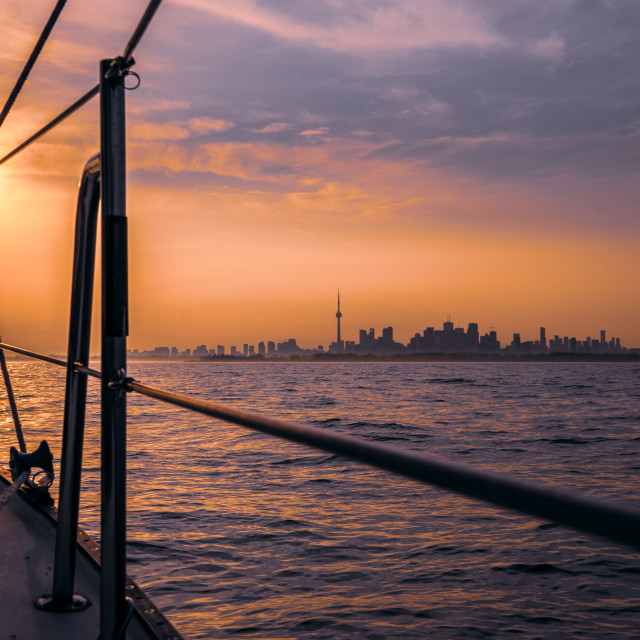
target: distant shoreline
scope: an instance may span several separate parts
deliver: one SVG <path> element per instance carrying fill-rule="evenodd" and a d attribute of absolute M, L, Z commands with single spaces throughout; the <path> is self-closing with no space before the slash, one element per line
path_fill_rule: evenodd
<path fill-rule="evenodd" d="M 321 354 L 285 357 L 275 357 L 267 358 L 259 356 L 247 357 L 235 357 L 229 356 L 215 357 L 210 356 L 184 360 L 190 362 L 214 362 L 221 361 L 244 362 L 390 362 L 558 362 L 640 362 L 640 353 L 628 354 L 568 354 L 564 353 L 508 355 L 492 354 L 434 353 L 430 354 L 363 355 L 347 354 Z M 166 362 L 172 361 L 166 358 Z"/>
<path fill-rule="evenodd" d="M 388 355 L 320 354 L 285 357 L 272 357 L 268 358 L 258 355 L 250 357 L 234 356 L 207 356 L 192 358 L 135 357 L 129 357 L 127 362 L 197 363 L 202 362 L 269 363 L 306 362 L 389 362 L 450 362 L 454 363 L 467 362 L 490 362 L 495 363 L 510 362 L 640 362 L 640 352 L 617 354 L 598 354 L 553 352 L 545 354 L 516 354 L 438 353 L 404 354 Z M 19 355 L 11 355 L 6 351 L 6 360 L 19 361 L 30 361 L 30 358 Z M 91 361 L 99 360 L 99 356 L 92 356 Z M 60 359 L 66 359 L 65 355 L 55 355 Z"/>

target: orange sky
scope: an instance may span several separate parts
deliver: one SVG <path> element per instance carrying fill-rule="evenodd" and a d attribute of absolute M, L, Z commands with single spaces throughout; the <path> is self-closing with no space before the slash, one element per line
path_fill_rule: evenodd
<path fill-rule="evenodd" d="M 638 274 L 638 120 L 631 106 L 638 92 L 631 38 L 623 28 L 594 40 L 594 21 L 613 20 L 604 4 L 592 15 L 553 10 L 543 16 L 534 2 L 481 14 L 467 1 L 376 3 L 293 3 L 286 9 L 268 3 L 183 0 L 164 4 L 136 55 L 143 86 L 128 94 L 131 348 L 253 343 L 295 337 L 302 346 L 326 345 L 334 339 L 336 290 L 341 289 L 344 339 L 357 339 L 357 329 L 392 325 L 400 341 L 451 316 L 457 327 L 478 321 L 481 332 L 494 325 L 504 344 L 514 331 L 531 340 L 543 324 L 549 335 L 597 336 L 601 328 L 630 346 L 640 346 Z M 97 101 L 0 169 L 0 330 L 5 341 L 49 352 L 65 351 L 76 187 L 83 164 L 97 146 Z M 0 154 L 8 151 L 96 83 L 97 59 L 120 53 L 146 2 L 99 2 L 92 3 L 90 12 L 70 2 L 27 86 L 0 132 Z M 51 8 L 41 0 L 29 8 L 10 0 L 2 39 L 0 95 L 7 95 Z"/>

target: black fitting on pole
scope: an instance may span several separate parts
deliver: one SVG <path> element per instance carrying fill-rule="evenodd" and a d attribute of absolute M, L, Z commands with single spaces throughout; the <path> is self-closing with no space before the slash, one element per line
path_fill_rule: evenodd
<path fill-rule="evenodd" d="M 110 79 L 116 76 L 120 78 L 126 76 L 130 72 L 130 68 L 136 63 L 132 56 L 126 59 L 122 56 L 118 56 L 112 60 L 105 74 L 105 79 Z"/>
<path fill-rule="evenodd" d="M 115 377 L 108 382 L 109 389 L 117 390 L 121 395 L 132 390 L 131 383 L 135 382 L 135 379 L 126 375 L 126 373 L 123 369 L 119 369 L 116 373 Z"/>

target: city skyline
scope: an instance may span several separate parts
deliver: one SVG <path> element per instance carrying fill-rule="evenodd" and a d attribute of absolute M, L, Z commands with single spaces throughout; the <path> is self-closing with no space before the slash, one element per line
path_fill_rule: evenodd
<path fill-rule="evenodd" d="M 195 358 L 228 357 L 289 357 L 299 355 L 329 354 L 338 355 L 386 355 L 442 353 L 452 353 L 521 355 L 555 353 L 619 354 L 625 353 L 630 349 L 616 336 L 607 337 L 607 329 L 598 330 L 595 338 L 589 335 L 582 338 L 571 335 L 554 334 L 547 339 L 546 327 L 540 325 L 537 339 L 523 339 L 521 332 L 514 332 L 510 341 L 500 341 L 496 327 L 490 327 L 482 335 L 477 322 L 469 322 L 466 330 L 462 327 L 456 327 L 449 314 L 441 329 L 429 326 L 420 332 L 416 332 L 406 344 L 395 340 L 393 326 L 383 327 L 380 335 L 376 337 L 376 328 L 358 329 L 358 340 L 342 340 L 341 320 L 343 315 L 340 309 L 340 293 L 338 288 L 335 341 L 311 347 L 298 345 L 296 337 L 283 340 L 260 340 L 256 345 L 245 342 L 234 345 L 218 344 L 214 347 L 209 347 L 204 343 L 181 351 L 178 347 L 161 346 L 146 350 L 130 349 L 128 353 L 132 357 Z M 639 351 L 631 347 L 631 351 Z"/>

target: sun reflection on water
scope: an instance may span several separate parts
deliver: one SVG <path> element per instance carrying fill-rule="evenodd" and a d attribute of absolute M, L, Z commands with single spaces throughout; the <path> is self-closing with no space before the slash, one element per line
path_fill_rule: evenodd
<path fill-rule="evenodd" d="M 188 637 L 284 638 L 471 637 L 476 633 L 515 633 L 531 639 L 542 633 L 590 633 L 589 637 L 634 637 L 634 613 L 640 605 L 640 591 L 632 578 L 637 566 L 634 553 L 556 526 L 509 513 L 341 459 L 132 395 L 129 399 L 128 456 L 128 543 L 131 572 Z M 486 467 L 568 485 L 638 503 L 635 478 L 640 467 L 637 402 L 640 392 L 639 372 L 619 365 L 381 364 L 133 364 L 130 371 L 140 380 L 228 404 Z M 59 458 L 64 376 L 39 364 L 10 363 L 28 444 L 47 438 Z M 98 386 L 90 381 L 81 521 L 92 534 L 98 530 L 99 455 Z M 0 395 L 0 443 L 5 453 L 14 438 L 5 395 Z"/>

